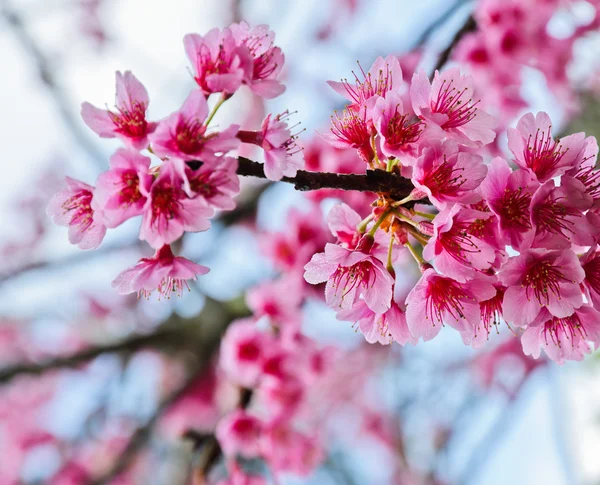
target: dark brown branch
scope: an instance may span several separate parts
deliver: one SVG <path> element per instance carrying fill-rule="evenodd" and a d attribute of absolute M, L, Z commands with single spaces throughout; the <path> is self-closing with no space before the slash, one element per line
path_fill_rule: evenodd
<path fill-rule="evenodd" d="M 303 191 L 310 191 L 324 189 L 332 189 L 379 193 L 384 193 L 395 199 L 401 199 L 409 195 L 414 187 L 409 179 L 404 178 L 392 173 L 381 170 L 369 170 L 364 174 L 342 174 L 323 172 L 311 172 L 300 170 L 295 177 L 285 177 L 280 181 L 293 184 L 296 190 Z M 243 157 L 238 157 L 239 164 L 237 174 L 244 176 L 266 178 L 263 165 Z"/>
<path fill-rule="evenodd" d="M 133 433 L 125 449 L 110 469 L 101 475 L 90 481 L 87 485 L 102 485 L 111 483 L 115 478 L 129 469 L 138 455 L 147 445 L 151 440 L 154 429 L 161 418 L 188 390 L 208 368 L 214 357 L 219 347 L 223 333 L 234 318 L 248 315 L 244 312 L 233 312 L 222 303 L 207 299 L 207 304 L 198 318 L 186 321 L 187 327 L 178 326 L 190 331 L 183 331 L 177 338 L 178 343 L 180 338 L 186 340 L 186 344 L 178 347 L 177 352 L 179 356 L 189 354 L 186 349 L 196 358 L 184 383 L 163 401 L 150 419 Z M 203 320 L 210 323 L 210 325 L 200 325 Z M 174 316 L 169 320 L 177 320 Z"/>
<path fill-rule="evenodd" d="M 92 347 L 68 356 L 61 356 L 37 363 L 22 363 L 9 367 L 0 370 L 0 385 L 7 383 L 14 378 L 21 375 L 39 375 L 48 371 L 67 368 L 75 368 L 103 354 L 120 353 L 131 353 L 144 349 L 150 348 L 166 352 L 173 350 L 180 352 L 185 349 L 191 350 L 195 354 L 203 350 L 203 343 L 206 338 L 203 333 L 203 321 L 209 321 L 213 332 L 223 331 L 232 319 L 249 315 L 244 311 L 233 311 L 226 302 L 220 302 L 207 298 L 204 308 L 198 317 L 186 320 L 174 315 L 150 334 L 135 335 L 121 341 Z"/>
<path fill-rule="evenodd" d="M 461 39 L 468 33 L 476 30 L 477 25 L 473 15 L 470 15 L 465 22 L 461 28 L 457 31 L 449 45 L 444 50 L 440 55 L 436 64 L 433 70 L 432 75 L 434 74 L 436 70 L 441 70 L 449 60 L 452 53 L 454 49 Z"/>
<path fill-rule="evenodd" d="M 195 471 L 197 478 L 196 483 L 201 484 L 206 483 L 206 478 L 212 469 L 216 464 L 222 455 L 222 450 L 219 443 L 214 434 L 208 435 L 193 430 L 189 430 L 184 433 L 183 438 L 193 441 L 194 450 L 200 451 L 201 455 Z M 253 395 L 253 389 L 241 388 L 240 395 L 237 408 L 245 409 L 250 405 Z"/>
<path fill-rule="evenodd" d="M 193 383 L 198 374 L 203 370 L 204 366 L 200 366 L 199 370 L 190 374 L 182 385 L 162 402 L 148 421 L 140 427 L 132 434 L 126 447 L 120 454 L 118 459 L 109 470 L 102 475 L 88 482 L 88 485 L 103 485 L 111 483 L 117 477 L 129 469 L 139 454 L 147 445 L 151 440 L 153 431 L 160 419 L 169 409 L 173 405 L 185 394 Z"/>
<path fill-rule="evenodd" d="M 423 31 L 415 43 L 413 48 L 418 48 L 423 46 L 428 40 L 435 31 L 437 30 L 451 18 L 468 0 L 456 0 L 454 3 L 430 24 Z"/>
<path fill-rule="evenodd" d="M 146 335 L 137 335 L 118 342 L 92 347 L 68 356 L 62 356 L 37 363 L 22 363 L 9 367 L 0 370 L 0 384 L 6 383 L 15 377 L 21 375 L 38 375 L 51 370 L 66 368 L 74 368 L 104 354 L 124 352 L 135 352 L 142 349 L 157 347 L 178 347 L 185 343 L 187 336 L 185 325 L 174 325 L 170 323 L 162 326 L 154 332 Z"/>

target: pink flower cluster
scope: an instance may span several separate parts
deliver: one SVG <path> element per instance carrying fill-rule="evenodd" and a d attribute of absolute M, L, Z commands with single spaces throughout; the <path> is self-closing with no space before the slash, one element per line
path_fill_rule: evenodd
<path fill-rule="evenodd" d="M 205 37 L 192 33 L 184 38 L 185 50 L 192 64 L 198 88 L 190 93 L 180 109 L 157 122 L 148 120 L 149 95 L 143 84 L 129 71 L 116 73 L 116 109 L 99 109 L 87 102 L 82 105 L 82 117 L 86 124 L 102 138 L 118 138 L 126 145 L 114 153 L 109 162 L 109 170 L 99 175 L 95 187 L 67 177 L 67 187 L 56 194 L 48 206 L 48 212 L 57 224 L 69 226 L 69 241 L 83 249 L 97 249 L 109 228 L 113 228 L 138 215 L 142 219 L 139 237 L 156 251 L 153 257 L 141 259 L 135 266 L 121 273 L 112 284 L 123 294 L 134 292 L 148 296 L 154 289 L 167 298 L 173 292 L 180 294 L 190 281 L 209 269 L 174 255 L 170 246 L 187 232 L 206 231 L 210 226 L 210 219 L 216 211 L 236 208 L 234 198 L 239 191 L 238 162 L 232 154 L 243 143 L 259 145 L 264 151 L 266 177 L 275 180 L 294 175 L 303 165 L 302 152 L 287 122 L 289 114 L 268 115 L 259 131 L 241 131 L 235 123 L 219 131 L 210 124 L 219 107 L 245 84 L 257 95 L 267 98 L 276 97 L 285 90 L 280 78 L 284 57 L 281 48 L 274 46 L 274 34 L 264 25 L 252 28 L 243 22 L 221 30 L 213 29 Z M 209 96 L 220 93 L 220 97 L 209 110 Z"/>
<path fill-rule="evenodd" d="M 549 26 L 553 18 L 560 15 L 567 23 L 570 15 L 575 19 L 574 4 L 557 0 L 484 0 L 477 3 L 474 16 L 478 30 L 465 36 L 458 45 L 453 57 L 458 61 L 469 66 L 485 96 L 486 104 L 496 107 L 503 124 L 518 114 L 527 104 L 521 93 L 521 89 L 524 67 L 534 68 L 543 74 L 550 89 L 570 109 L 574 108 L 575 95 L 565 67 L 572 60 L 575 43 L 588 33 L 597 29 L 600 24 L 597 8 L 593 9 L 593 18 L 583 25 L 578 25 L 567 35 L 554 36 Z"/>
<path fill-rule="evenodd" d="M 323 459 L 322 442 L 318 427 L 307 427 L 303 420 L 315 383 L 327 376 L 334 353 L 331 348 L 319 346 L 316 342 L 300 333 L 300 318 L 303 293 L 298 286 L 302 284 L 299 273 L 257 286 L 248 294 L 247 301 L 255 317 L 232 322 L 221 343 L 220 366 L 229 381 L 252 393 L 249 406 L 242 406 L 225 415 L 216 426 L 216 434 L 229 464 L 230 480 L 244 473 L 236 463 L 237 457 L 264 459 L 273 474 L 288 473 L 306 475 L 312 472 Z"/>
<path fill-rule="evenodd" d="M 336 206 L 329 215 L 330 230 L 338 242 L 327 244 L 323 253 L 317 253 L 305 267 L 305 281 L 314 284 L 325 283 L 325 301 L 337 311 L 338 319 L 354 321 L 369 342 L 411 342 L 435 338 L 445 323 L 459 331 L 465 344 L 480 347 L 486 342 L 491 328 L 501 320 L 522 330 L 523 351 L 538 358 L 542 348 L 553 361 L 578 360 L 600 343 L 600 314 L 597 309 L 600 284 L 597 243 L 600 236 L 598 208 L 600 172 L 595 169 L 598 148 L 595 138 L 579 133 L 558 139 L 553 138 L 551 121 L 545 113 L 527 114 L 508 133 L 508 145 L 516 171 L 500 156 L 485 165 L 483 147 L 495 140 L 494 119 L 482 110 L 473 95 L 472 79 L 455 68 L 436 74 L 432 83 L 422 71 L 415 72 L 409 88 L 411 107 L 402 102 L 402 74 L 396 57 L 379 58 L 368 72 L 354 82 L 329 83 L 350 101 L 343 114 L 333 117 L 331 133 L 324 135 L 335 147 L 353 147 L 370 168 L 396 173 L 411 179 L 415 188 L 404 200 L 394 200 L 380 193 L 369 216 L 363 220 L 347 206 Z M 397 291 L 396 266 L 404 249 L 416 258 L 423 275 L 405 298 Z M 427 199 L 438 212 L 415 210 L 415 202 Z"/>

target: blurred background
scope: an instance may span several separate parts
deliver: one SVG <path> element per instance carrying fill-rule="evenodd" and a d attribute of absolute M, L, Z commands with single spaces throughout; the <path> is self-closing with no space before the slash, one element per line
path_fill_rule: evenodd
<path fill-rule="evenodd" d="M 238 209 L 217 219 L 210 232 L 185 236 L 181 254 L 212 269 L 182 298 L 161 301 L 119 297 L 109 285 L 118 272 L 151 253 L 137 238 L 139 220 L 131 220 L 108 235 L 99 250 L 84 253 L 68 243 L 65 228 L 52 225 L 44 210 L 66 174 L 93 184 L 119 142 L 99 139 L 79 119 L 81 102 L 113 106 L 115 70 L 131 70 L 146 86 L 150 95 L 149 119 L 160 119 L 178 108 L 195 84 L 183 49 L 182 36 L 241 21 L 269 24 L 286 56 L 286 94 L 265 103 L 243 91 L 217 114 L 222 123 L 241 119 L 250 128 L 258 128 L 264 114 L 290 109 L 306 130 L 300 135 L 308 150 L 317 130 L 326 129 L 331 113 L 344 105 L 324 81 L 349 77 L 358 60 L 367 69 L 378 55 L 400 55 L 406 74 L 418 64 L 429 69 L 481 2 L 458 0 L 305 0 L 301 1 L 243 0 L 0 0 L 0 55 L 2 70 L 0 130 L 3 149 L 0 207 L 0 484 L 189 483 L 198 451 L 192 440 L 181 438 L 190 429 L 212 434 L 217 418 L 235 404 L 234 388 L 223 381 L 215 364 L 221 335 L 231 320 L 250 314 L 244 298 L 246 289 L 276 276 L 279 269 L 264 255 L 262 240 L 285 228 L 290 208 L 309 208 L 316 203 L 287 186 L 244 179 Z M 500 327 L 478 354 L 463 345 L 457 333 L 445 331 L 435 341 L 407 347 L 370 345 L 316 298 L 305 303 L 303 333 L 323 346 L 334 346 L 341 354 L 329 378 L 346 383 L 338 401 L 317 398 L 310 405 L 327 407 L 318 421 L 324 457 L 309 472 L 282 474 L 280 484 L 381 484 L 600 485 L 600 368 L 597 356 L 563 366 L 524 357 L 508 329 Z M 503 126 L 512 126 L 524 111 L 548 111 L 560 132 L 580 131 L 600 135 L 599 88 L 600 40 L 593 1 L 551 1 L 553 11 L 543 28 L 565 51 L 549 47 L 514 61 L 519 78 L 508 87 L 486 77 L 479 94 L 494 113 L 504 109 Z M 455 60 L 478 76 L 471 52 L 482 40 L 475 36 L 455 49 Z M 563 71 L 550 74 L 544 66 L 558 63 Z M 331 197 L 319 201 L 322 212 L 332 205 Z M 248 464 L 260 472 L 262 464 Z"/>

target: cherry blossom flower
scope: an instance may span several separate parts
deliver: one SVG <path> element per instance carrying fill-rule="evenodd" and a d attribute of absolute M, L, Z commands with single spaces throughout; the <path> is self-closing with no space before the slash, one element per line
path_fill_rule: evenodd
<path fill-rule="evenodd" d="M 211 162 L 205 162 L 197 169 L 190 168 L 190 163 L 181 168 L 180 161 L 173 161 L 179 168 L 180 172 L 184 174 L 183 185 L 184 190 L 189 197 L 203 199 L 207 205 L 215 209 L 230 210 L 234 209 L 236 205 L 234 198 L 239 192 L 240 188 L 240 182 L 237 173 L 238 162 L 236 158 L 230 157 L 219 157 Z"/>
<path fill-rule="evenodd" d="M 303 298 L 303 293 L 301 284 L 296 275 L 283 275 L 279 279 L 265 282 L 248 290 L 246 297 L 246 302 L 256 317 L 267 316 L 285 327 L 291 327 L 298 328 L 301 322 L 298 316 L 298 308 Z"/>
<path fill-rule="evenodd" d="M 183 188 L 184 176 L 181 170 L 177 168 L 174 162 L 168 161 L 161 166 L 159 174 L 152 182 L 140 185 L 140 190 L 147 199 L 144 207 L 142 223 L 140 230 L 140 239 L 146 240 L 151 247 L 157 249 L 176 240 L 182 236 L 185 231 L 191 232 L 206 231 L 210 226 L 209 217 L 213 215 L 213 209 L 208 206 L 202 197 L 189 198 Z"/>
<path fill-rule="evenodd" d="M 261 131 L 256 132 L 244 131 L 239 131 L 238 136 L 242 142 L 254 144 L 261 147 L 264 151 L 265 160 L 264 165 L 265 174 L 268 179 L 276 181 L 281 180 L 284 176 L 291 177 L 295 176 L 298 170 L 304 168 L 304 161 L 302 150 L 297 141 L 297 135 L 293 135 L 287 121 L 291 113 L 286 111 L 278 115 L 274 116 L 270 114 L 264 119 Z"/>
<path fill-rule="evenodd" d="M 432 84 L 422 69 L 413 75 L 410 92 L 414 111 L 420 117 L 426 121 L 427 128 L 432 136 L 439 137 L 441 131 L 463 144 L 479 147 L 491 143 L 497 135 L 493 129 L 496 123 L 493 117 L 478 107 L 479 100 L 473 100 L 473 82 L 471 76 L 462 75 L 458 68 L 446 69 L 443 73 L 435 72 Z"/>
<path fill-rule="evenodd" d="M 354 322 L 365 338 L 368 343 L 390 344 L 395 341 L 402 345 L 409 343 L 416 344 L 417 340 L 410 333 L 406 321 L 405 312 L 401 310 L 396 302 L 392 301 L 390 309 L 382 314 L 378 314 L 372 311 L 363 300 L 359 300 L 351 309 L 339 311 L 336 315 L 337 320 L 349 321 Z"/>
<path fill-rule="evenodd" d="M 585 278 L 582 284 L 588 302 L 598 309 L 600 309 L 600 252 L 598 249 L 597 244 L 594 244 L 580 260 L 582 266 L 585 274 Z"/>
<path fill-rule="evenodd" d="M 592 197 L 594 201 L 594 208 L 597 210 L 600 200 L 600 170 L 596 169 L 598 153 L 598 144 L 595 137 L 591 136 L 584 139 L 584 147 L 580 156 L 581 162 L 573 168 L 567 172 L 567 175 L 577 178 L 585 187 L 586 194 Z"/>
<path fill-rule="evenodd" d="M 352 148 L 356 149 L 359 156 L 365 163 L 371 163 L 374 157 L 374 152 L 371 143 L 371 136 L 374 134 L 368 125 L 367 118 L 367 112 L 364 107 L 356 111 L 344 109 L 341 116 L 336 112 L 331 118 L 332 127 L 329 133 L 322 133 L 321 136 L 334 147 L 339 148 Z"/>
<path fill-rule="evenodd" d="M 402 70 L 398 59 L 394 56 L 390 55 L 385 58 L 378 57 L 366 74 L 359 63 L 362 79 L 358 75 L 354 73 L 354 86 L 347 79 L 340 82 L 328 81 L 328 83 L 335 91 L 343 96 L 351 102 L 349 108 L 355 112 L 366 106 L 368 102 L 380 96 L 385 97 L 387 93 L 393 90 L 398 90 L 402 84 Z"/>
<path fill-rule="evenodd" d="M 522 170 L 511 171 L 507 162 L 500 157 L 496 157 L 492 161 L 487 177 L 481 184 L 482 193 L 490 209 L 497 215 L 500 229 L 505 238 L 506 243 L 519 250 L 524 245 L 530 244 L 534 236 L 534 230 L 531 220 L 531 203 L 533 195 L 539 186 L 528 171 Z"/>
<path fill-rule="evenodd" d="M 260 440 L 262 428 L 262 424 L 260 420 L 241 409 L 238 409 L 222 418 L 217 425 L 215 434 L 226 456 L 232 456 L 239 455 L 247 458 L 251 458 L 259 456 L 260 452 Z"/>
<path fill-rule="evenodd" d="M 322 221 L 322 213 L 318 204 L 312 204 L 309 211 L 300 210 L 294 207 L 287 213 L 285 230 L 277 232 L 268 232 L 261 237 L 260 242 L 263 251 L 275 264 L 278 269 L 288 272 L 302 269 L 314 254 L 323 250 L 326 243 L 332 241 Z"/>
<path fill-rule="evenodd" d="M 488 351 L 482 352 L 477 355 L 471 363 L 471 367 L 485 389 L 490 389 L 495 385 L 512 397 L 515 392 L 515 387 L 511 378 L 509 384 L 504 382 L 502 378 L 508 368 L 511 372 L 511 377 L 517 372 L 521 375 L 521 379 L 517 384 L 517 390 L 520 383 L 526 378 L 536 369 L 546 364 L 545 360 L 536 360 L 531 357 L 524 354 L 520 340 L 511 336 L 503 342 Z"/>
<path fill-rule="evenodd" d="M 230 28 L 238 45 L 243 45 L 248 48 L 253 62 L 252 74 L 249 80 L 247 81 L 253 93 L 267 99 L 274 98 L 280 95 L 285 91 L 285 87 L 279 80 L 281 72 L 285 59 L 283 52 L 279 47 L 274 46 L 275 33 L 271 31 L 267 25 L 259 25 L 252 28 L 245 22 L 240 23 L 231 25 Z"/>
<path fill-rule="evenodd" d="M 526 326 L 535 320 L 544 308 L 548 310 L 552 316 L 563 318 L 567 317 L 583 304 L 582 292 L 579 285 L 583 282 L 585 274 L 576 255 L 571 250 L 560 250 L 550 251 L 542 249 L 531 249 L 522 251 L 520 255 L 509 259 L 501 269 L 498 275 L 499 281 L 507 287 L 504 297 L 503 313 L 506 321 L 522 327 Z"/>
<path fill-rule="evenodd" d="M 487 337 L 490 333 L 492 326 L 497 326 L 500 322 L 503 316 L 503 307 L 504 295 L 506 288 L 502 285 L 495 282 L 494 287 L 496 292 L 494 296 L 486 300 L 480 302 L 481 325 L 477 330 L 483 331 Z"/>
<path fill-rule="evenodd" d="M 230 325 L 221 342 L 220 366 L 232 381 L 249 388 L 255 387 L 262 372 L 267 347 L 269 341 L 265 334 L 258 329 L 253 319 L 241 319 L 235 321 Z"/>
<path fill-rule="evenodd" d="M 481 197 L 475 190 L 486 176 L 487 166 L 483 164 L 482 158 L 478 155 L 460 151 L 455 143 L 448 141 L 442 144 L 433 143 L 424 147 L 421 155 L 417 160 L 413 168 L 412 181 L 416 188 L 422 190 L 439 209 L 443 209 L 456 202 L 471 203 L 479 201 Z"/>
<path fill-rule="evenodd" d="M 329 243 L 325 247 L 325 253 L 316 253 L 305 267 L 304 277 L 308 283 L 315 284 L 326 282 L 325 296 L 327 304 L 333 308 L 350 309 L 361 294 L 363 296 L 368 307 L 373 311 L 380 314 L 384 313 L 390 308 L 392 296 L 392 287 L 394 279 L 384 266 L 382 262 L 366 252 L 348 249 Z"/>
<path fill-rule="evenodd" d="M 187 280 L 196 280 L 197 275 L 203 275 L 209 272 L 209 268 L 200 265 L 181 257 L 175 257 L 170 246 L 166 245 L 158 249 L 152 258 L 142 258 L 136 265 L 121 272 L 115 279 L 112 284 L 119 294 L 123 295 L 137 292 L 139 296 L 149 297 L 152 292 L 156 290 L 160 296 L 168 298 L 175 292 L 181 298 L 184 288 L 189 288 Z"/>
<path fill-rule="evenodd" d="M 480 302 L 488 300 L 496 295 L 496 290 L 492 284 L 483 279 L 473 280 L 461 283 L 437 273 L 432 269 L 426 269 L 421 278 L 406 298 L 406 320 L 412 336 L 426 341 L 436 337 L 443 325 L 448 324 L 460 332 L 465 344 L 473 344 L 479 346 L 481 339 L 475 339 L 478 334 L 481 338 L 482 332 L 476 333 L 481 324 Z"/>
<path fill-rule="evenodd" d="M 238 45 L 231 30 L 227 27 L 221 31 L 215 28 L 211 30 L 204 36 L 197 34 L 187 34 L 184 38 L 184 45 L 186 54 L 192 65 L 194 72 L 194 78 L 200 88 L 205 95 L 222 92 L 226 96 L 231 95 L 237 91 L 243 82 L 250 79 L 253 65 L 251 54 L 247 47 Z"/>
<path fill-rule="evenodd" d="M 531 218 L 535 231 L 535 235 L 532 245 L 536 247 L 541 247 L 550 249 L 569 248 L 572 243 L 588 246 L 594 242 L 585 217 L 583 213 L 592 206 L 593 200 L 591 196 L 585 193 L 585 187 L 579 180 L 564 175 L 561 179 L 561 186 L 556 187 L 553 180 L 546 181 L 534 195 L 531 205 Z"/>
<path fill-rule="evenodd" d="M 116 111 L 102 110 L 86 102 L 82 104 L 81 115 L 85 123 L 102 138 L 112 138 L 117 137 L 121 139 L 134 149 L 140 150 L 148 147 L 148 135 L 154 131 L 157 124 L 146 120 L 146 112 L 149 102 L 148 94 L 145 88 L 137 78 L 128 70 L 123 74 L 117 70 L 116 75 Z"/>
<path fill-rule="evenodd" d="M 208 107 L 205 96 L 199 91 L 193 91 L 188 97 L 180 110 L 173 113 L 163 120 L 159 122 L 153 134 L 149 137 L 154 153 L 161 157 L 175 157 L 186 161 L 195 159 L 204 162 L 216 160 L 218 154 L 223 154 L 238 148 L 241 142 L 236 137 L 239 126 L 235 125 L 230 126 L 222 132 L 207 132 L 207 128 L 204 124 L 208 114 Z"/>
<path fill-rule="evenodd" d="M 525 330 L 521 338 L 524 353 L 538 359 L 542 348 L 548 357 L 559 364 L 563 364 L 567 360 L 582 360 L 584 356 L 593 350 L 588 342 L 593 342 L 595 350 L 600 343 L 600 312 L 589 306 L 585 305 L 577 309 L 570 315 L 561 318 L 554 316 L 547 310 L 543 309 L 538 316 Z"/>
<path fill-rule="evenodd" d="M 584 144 L 585 133 L 576 133 L 557 140 L 552 139 L 552 123 L 548 115 L 544 112 L 540 112 L 535 116 L 531 113 L 526 114 L 518 121 L 516 129 L 508 128 L 508 146 L 514 156 L 515 163 L 523 169 L 531 172 L 539 182 L 543 183 L 566 172 L 579 164 Z"/>
<path fill-rule="evenodd" d="M 106 226 L 98 220 L 92 205 L 95 188 L 73 178 L 66 177 L 67 187 L 56 193 L 48 204 L 47 213 L 57 225 L 69 227 L 69 241 L 83 250 L 96 249 L 101 243 L 106 233 Z"/>
<path fill-rule="evenodd" d="M 118 149 L 109 160 L 110 169 L 99 176 L 96 183 L 96 188 L 92 202 L 92 208 L 97 211 L 104 224 L 111 228 L 116 227 L 129 218 L 142 214 L 147 197 L 141 193 L 140 186 L 150 184 L 153 176 L 149 173 L 150 159 L 132 150 Z"/>
<path fill-rule="evenodd" d="M 381 150 L 388 157 L 395 157 L 400 159 L 402 163 L 407 163 L 416 157 L 416 144 L 419 139 L 424 126 L 422 122 L 418 119 L 414 120 L 410 113 L 404 112 L 402 98 L 397 92 L 389 92 L 385 98 L 378 98 L 373 109 L 373 118 L 374 124 L 381 139 Z"/>
<path fill-rule="evenodd" d="M 288 472 L 303 476 L 310 474 L 324 459 L 324 454 L 321 443 L 317 438 L 299 432 L 289 427 L 275 421 L 266 429 L 261 442 L 262 453 L 265 457 L 271 468 L 276 472 Z"/>
<path fill-rule="evenodd" d="M 474 277 L 475 271 L 483 271 L 489 269 L 495 261 L 495 248 L 483 240 L 479 238 L 471 231 L 471 227 L 477 227 L 482 220 L 489 218 L 493 214 L 468 209 L 457 204 L 439 213 L 433 221 L 434 229 L 434 235 L 423 249 L 423 257 L 427 260 L 435 259 L 436 268 L 442 273 L 460 282 L 465 282 Z"/>

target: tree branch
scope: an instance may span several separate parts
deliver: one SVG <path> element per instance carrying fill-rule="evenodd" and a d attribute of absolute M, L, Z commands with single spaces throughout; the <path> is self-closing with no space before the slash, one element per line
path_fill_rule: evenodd
<path fill-rule="evenodd" d="M 78 116 L 71 109 L 71 103 L 66 91 L 60 86 L 56 79 L 49 60 L 36 40 L 27 29 L 21 16 L 11 6 L 7 0 L 0 0 L 0 14 L 6 21 L 12 29 L 15 36 L 23 48 L 29 55 L 38 73 L 40 81 L 46 86 L 63 121 L 73 138 L 91 158 L 97 166 L 103 169 L 107 167 L 106 157 L 89 138 L 89 134 L 84 130 Z"/>
<path fill-rule="evenodd" d="M 207 297 L 205 306 L 201 313 L 198 317 L 185 320 L 175 315 L 171 316 L 166 322 L 155 329 L 151 334 L 135 335 L 120 341 L 88 348 L 68 356 L 61 356 L 37 363 L 23 363 L 0 369 L 0 385 L 8 383 L 14 378 L 21 375 L 39 375 L 48 371 L 67 368 L 74 368 L 104 354 L 119 353 L 126 352 L 131 353 L 144 349 L 152 348 L 165 352 L 173 349 L 179 351 L 188 348 L 196 353 L 204 351 L 204 341 L 206 337 L 203 332 L 207 326 L 202 323 L 211 321 L 211 331 L 219 333 L 223 331 L 233 319 L 249 315 L 244 311 L 232 311 L 226 302 L 219 302 Z"/>
<path fill-rule="evenodd" d="M 401 199 L 409 195 L 414 187 L 410 180 L 392 173 L 381 170 L 367 170 L 365 174 L 342 174 L 326 172 L 312 172 L 299 170 L 295 177 L 284 177 L 280 180 L 286 183 L 293 184 L 295 189 L 301 191 L 311 191 L 323 189 L 332 189 L 379 193 L 384 193 L 395 199 Z M 263 164 L 256 162 L 244 157 L 238 157 L 238 175 L 255 177 L 266 179 Z M 201 162 L 192 160 L 187 162 L 192 168 L 197 168 Z"/>
<path fill-rule="evenodd" d="M 476 22 L 472 14 L 467 19 L 463 25 L 456 33 L 450 43 L 446 48 L 440 55 L 436 64 L 432 72 L 432 77 L 436 70 L 441 70 L 449 60 L 452 53 L 454 49 L 459 42 L 466 34 L 476 30 L 477 26 Z"/>
<path fill-rule="evenodd" d="M 183 438 L 190 440 L 194 443 L 194 451 L 202 450 L 199 462 L 196 467 L 195 473 L 198 479 L 195 483 L 202 484 L 206 482 L 206 478 L 212 469 L 216 464 L 222 455 L 222 449 L 214 434 L 206 435 L 193 430 L 189 430 L 184 433 Z M 253 389 L 243 388 L 240 391 L 240 395 L 237 407 L 240 409 L 247 409 L 251 402 L 253 395 Z"/>

